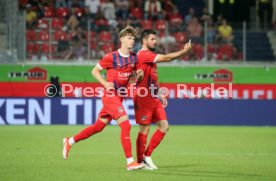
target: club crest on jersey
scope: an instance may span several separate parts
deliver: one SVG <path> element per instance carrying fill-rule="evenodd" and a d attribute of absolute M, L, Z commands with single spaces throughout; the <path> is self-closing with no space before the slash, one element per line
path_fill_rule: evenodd
<path fill-rule="evenodd" d="M 141 121 L 146 121 L 147 117 L 148 116 L 141 116 Z"/>
<path fill-rule="evenodd" d="M 118 107 L 118 111 L 119 113 L 123 113 L 124 111 L 123 107 Z"/>

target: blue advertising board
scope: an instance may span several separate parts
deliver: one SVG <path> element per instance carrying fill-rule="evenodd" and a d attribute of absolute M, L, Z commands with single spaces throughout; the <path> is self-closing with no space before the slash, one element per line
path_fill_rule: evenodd
<path fill-rule="evenodd" d="M 276 101 L 272 100 L 217 100 L 195 99 L 169 99 L 169 104 L 166 110 L 169 122 L 172 125 L 251 125 L 274 126 L 276 125 Z M 100 99 L 96 98 L 0 98 L 0 125 L 47 125 L 66 124 L 71 125 L 84 124 L 89 125 L 94 123 L 98 114 L 102 107 L 102 103 Z M 123 103 L 130 120 L 132 124 L 135 124 L 133 100 L 127 99 Z M 115 124 L 114 120 L 111 124 Z"/>

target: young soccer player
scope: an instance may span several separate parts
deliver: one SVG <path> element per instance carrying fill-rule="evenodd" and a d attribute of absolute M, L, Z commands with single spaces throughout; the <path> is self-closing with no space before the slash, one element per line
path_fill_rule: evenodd
<path fill-rule="evenodd" d="M 144 163 L 146 168 L 151 170 L 159 168 L 152 162 L 151 156 L 153 151 L 159 144 L 162 140 L 169 128 L 169 126 L 164 108 L 168 105 L 166 98 L 160 94 L 160 91 L 158 87 L 157 63 L 165 62 L 169 62 L 186 54 L 191 48 L 191 42 L 185 44 L 182 50 L 164 55 L 162 54 L 155 54 L 154 52 L 156 44 L 156 32 L 153 30 L 143 30 L 141 37 L 142 48 L 137 54 L 139 66 L 144 72 L 144 77 L 140 83 L 138 83 L 136 91 L 133 97 L 134 102 L 136 122 L 138 123 L 140 128 L 136 142 L 137 156 L 138 163 Z M 149 132 L 151 123 L 155 122 L 157 125 L 157 129 L 153 135 L 147 147 L 146 146 L 147 136 Z M 149 93 L 146 95 L 147 91 Z"/>
<path fill-rule="evenodd" d="M 112 119 L 116 120 L 121 129 L 121 142 L 125 155 L 127 159 L 127 170 L 133 170 L 142 168 L 144 165 L 135 161 L 132 156 L 131 144 L 130 137 L 130 131 L 131 127 L 125 110 L 122 104 L 123 97 L 118 94 L 117 91 L 119 88 L 126 87 L 129 81 L 130 76 L 135 69 L 139 80 L 143 77 L 143 70 L 137 70 L 137 58 L 135 54 L 130 51 L 133 47 L 136 35 L 136 32 L 134 28 L 128 25 L 125 29 L 121 30 L 119 34 L 121 43 L 121 48 L 114 52 L 109 53 L 104 56 L 94 68 L 92 71 L 92 75 L 105 87 L 105 90 L 102 97 L 103 107 L 98 116 L 98 118 L 94 125 L 89 126 L 74 136 L 70 138 L 64 138 L 63 157 L 67 160 L 69 151 L 73 144 L 85 139 L 86 139 L 95 134 L 102 131 L 105 127 Z M 100 73 L 105 68 L 107 72 L 106 80 L 102 77 Z"/>

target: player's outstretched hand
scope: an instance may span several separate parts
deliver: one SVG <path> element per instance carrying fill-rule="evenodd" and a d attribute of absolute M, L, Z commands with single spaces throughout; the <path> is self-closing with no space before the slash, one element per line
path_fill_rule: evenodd
<path fill-rule="evenodd" d="M 186 53 L 187 52 L 192 48 L 191 40 L 190 38 L 189 42 L 184 45 L 184 49 Z"/>
<path fill-rule="evenodd" d="M 104 85 L 105 89 L 108 90 L 115 90 L 114 85 L 112 82 L 106 82 Z"/>

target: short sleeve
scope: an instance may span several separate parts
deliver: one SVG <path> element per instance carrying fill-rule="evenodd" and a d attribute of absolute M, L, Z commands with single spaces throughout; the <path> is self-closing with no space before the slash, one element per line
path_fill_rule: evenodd
<path fill-rule="evenodd" d="M 112 68 L 113 64 L 112 66 L 112 59 L 111 54 L 109 54 L 105 55 L 98 63 L 97 66 L 102 70 L 103 69 Z"/>
<path fill-rule="evenodd" d="M 142 63 L 155 63 L 158 58 L 159 54 L 156 54 L 151 51 L 143 51 L 145 52 L 140 52 L 138 55 L 138 60 Z"/>

